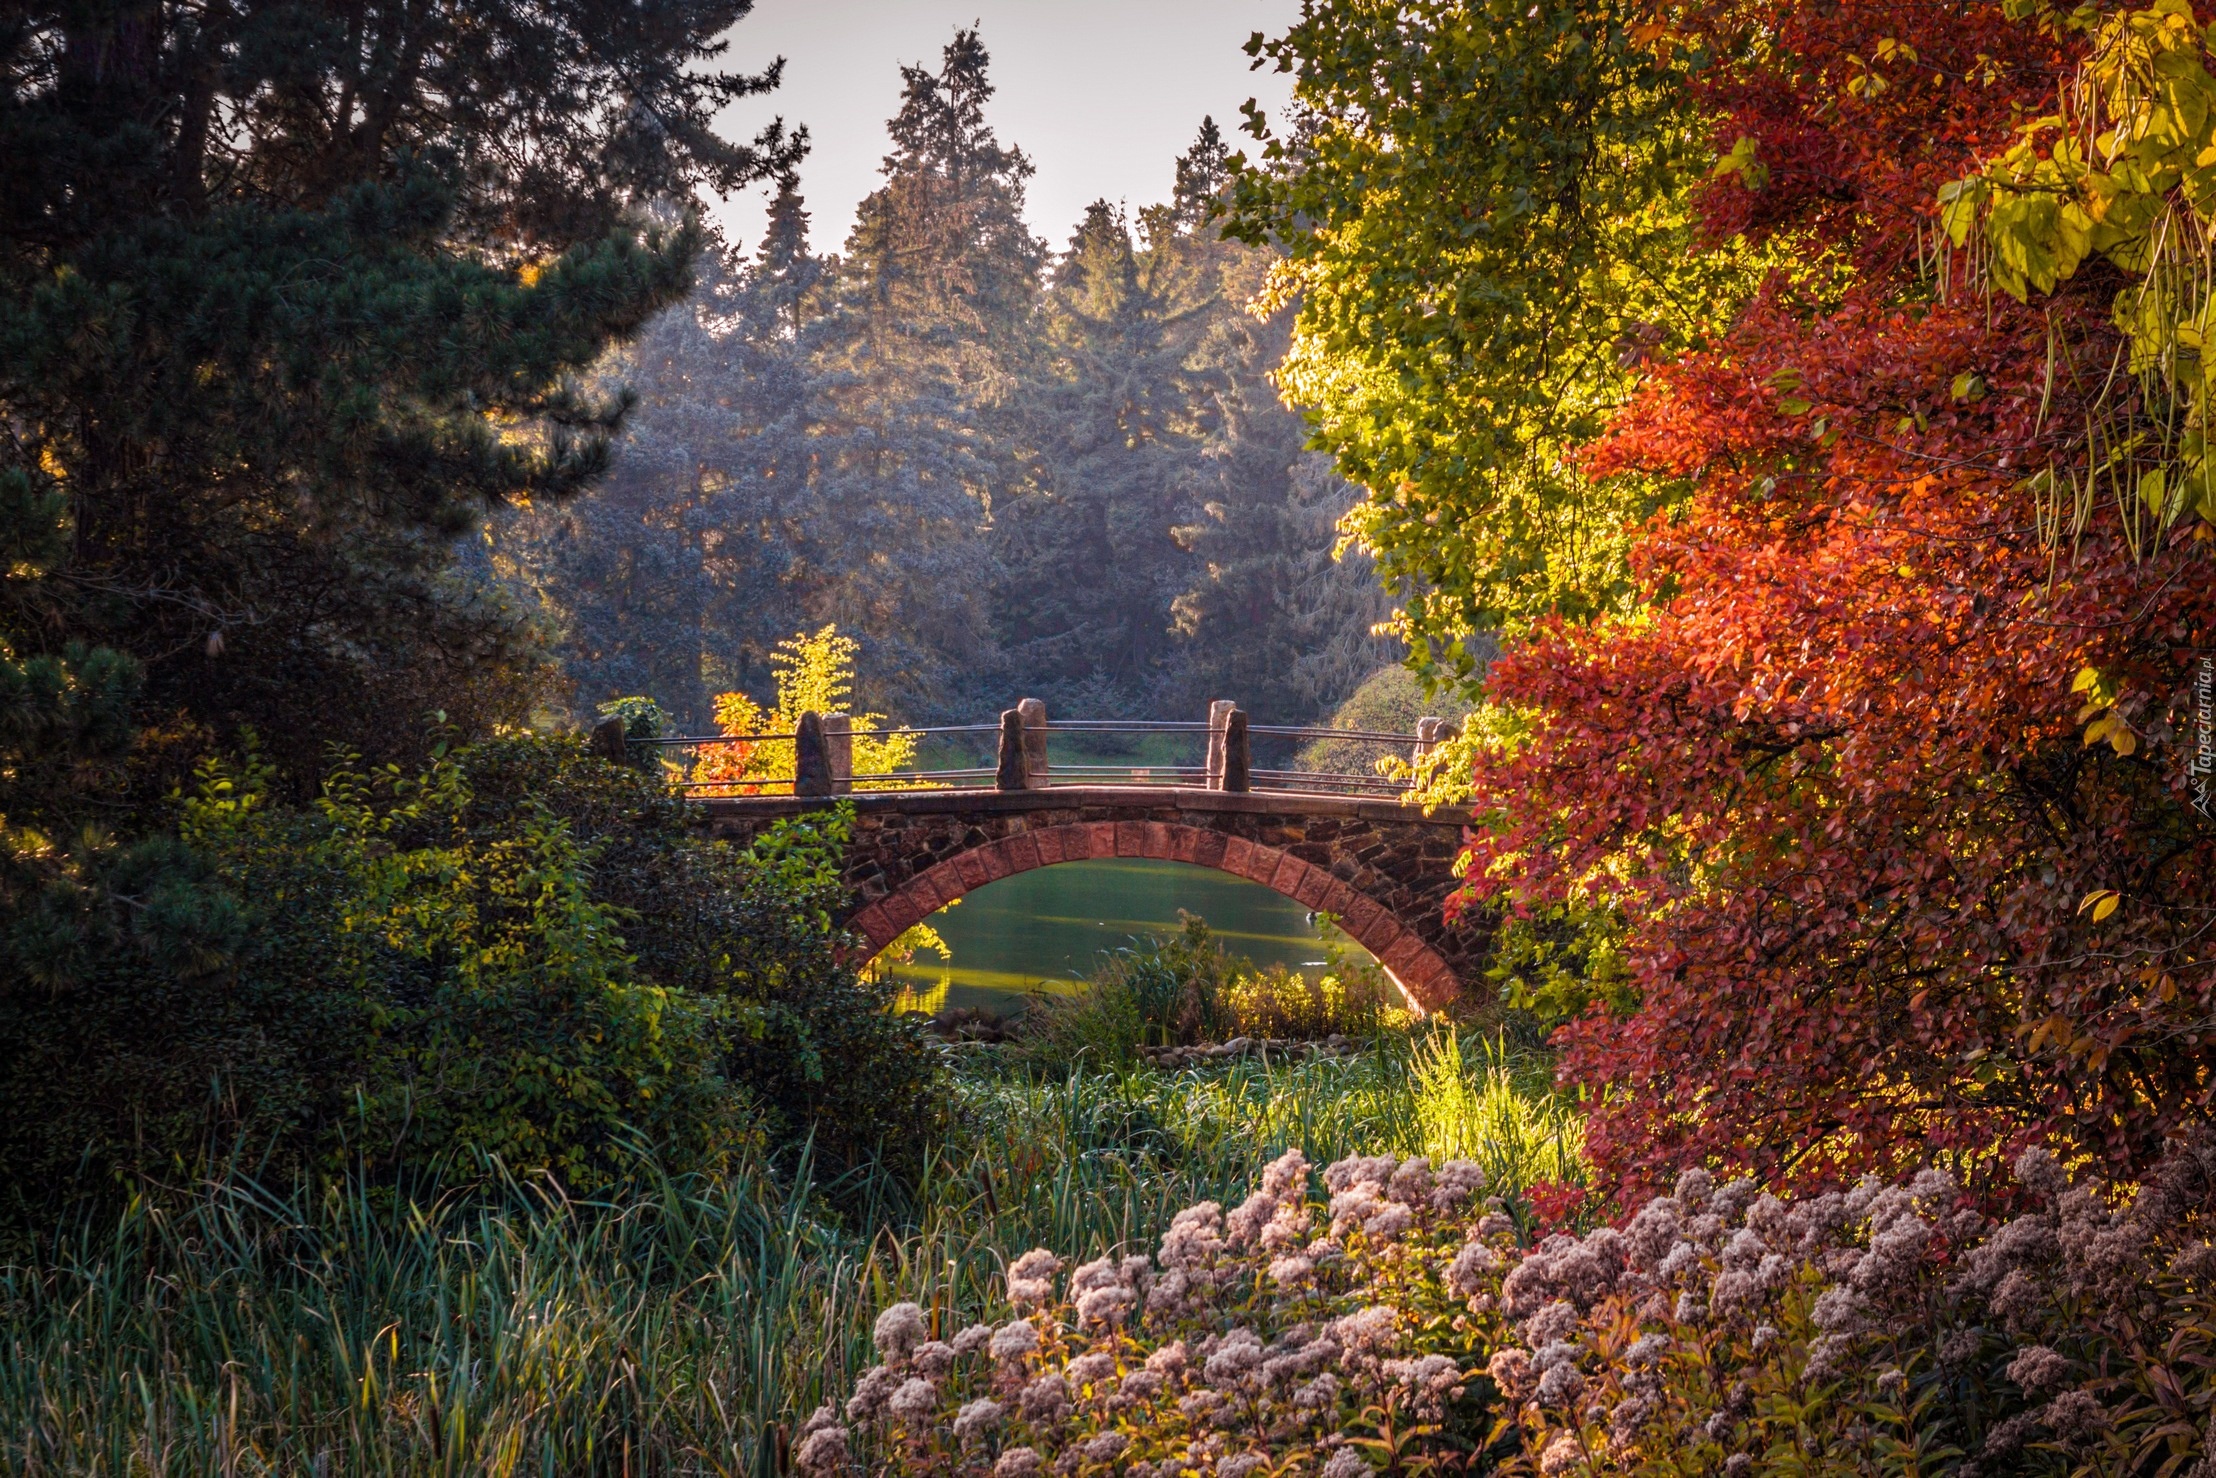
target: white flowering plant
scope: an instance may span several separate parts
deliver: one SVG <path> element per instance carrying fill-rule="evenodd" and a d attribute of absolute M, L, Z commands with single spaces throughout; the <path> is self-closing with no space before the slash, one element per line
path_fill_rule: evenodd
<path fill-rule="evenodd" d="M 1072 1269 L 1045 1249 L 1018 1258 L 1006 1271 L 1008 1319 L 937 1337 L 918 1305 L 888 1308 L 874 1331 L 882 1363 L 865 1373 L 841 1408 L 826 1404 L 801 1430 L 797 1466 L 823 1478 L 866 1464 L 879 1473 L 1120 1474 L 1149 1478 L 1199 1472 L 1234 1478 L 1302 1472 L 1354 1478 L 1380 1467 L 1416 1472 L 1504 1455 L 1514 1440 L 1487 1378 L 1467 1358 L 1498 1332 L 1474 1328 L 1470 1297 L 1513 1245 L 1512 1222 L 1483 1204 L 1484 1174 L 1475 1164 L 1380 1157 L 1340 1161 L 1323 1173 L 1324 1197 L 1314 1197 L 1310 1163 L 1296 1150 L 1266 1166 L 1260 1187 L 1230 1212 L 1207 1202 L 1177 1214 L 1154 1256 L 1105 1257 Z"/>
<path fill-rule="evenodd" d="M 2075 1187 L 2050 1153 L 2033 1149 L 2016 1161 L 2021 1214 L 1994 1223 L 1941 1172 L 1788 1201 L 1693 1171 L 1621 1227 L 1542 1242 L 1502 1280 L 1503 1311 L 1520 1319 L 1524 1342 L 1492 1353 L 1488 1366 L 1505 1394 L 1520 1401 L 1525 1450 L 1543 1473 L 1903 1474 L 2107 1474 L 2215 1478 L 2216 1252 L 2207 1239 L 2216 1218 L 2216 1149 L 2180 1143 L 2144 1187 Z"/>
<path fill-rule="evenodd" d="M 2108 1196 L 2074 1185 L 2043 1151 L 2018 1160 L 2022 1214 L 1995 1224 L 1941 1171 L 1789 1200 L 1694 1170 L 1622 1223 L 1524 1245 L 1474 1163 L 1351 1157 L 1315 1176 L 1297 1151 L 1270 1164 L 1256 1192 L 1228 1214 L 1211 1202 L 1179 1212 L 1155 1256 L 1104 1257 L 1073 1269 L 1039 1249 L 1006 1269 L 1007 1317 L 944 1336 L 914 1303 L 886 1309 L 875 1330 L 880 1357 L 842 1405 L 821 1407 L 800 1433 L 797 1465 L 808 1474 L 1130 1475 L 1134 1478 L 1345 1478 L 1454 1471 L 1664 1475 L 2074 1473 L 2216 1478 L 2208 1427 L 2216 1400 L 2216 1251 L 2205 1238 L 2216 1212 L 2216 1150 L 2181 1145 L 2145 1188 Z"/>

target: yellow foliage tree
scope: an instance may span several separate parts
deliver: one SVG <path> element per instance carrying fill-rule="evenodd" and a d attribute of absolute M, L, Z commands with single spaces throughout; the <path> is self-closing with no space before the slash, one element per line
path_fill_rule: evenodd
<path fill-rule="evenodd" d="M 766 710 L 744 693 L 730 692 L 716 696 L 713 711 L 719 732 L 733 742 L 702 747 L 688 776 L 697 795 L 751 795 L 790 787 L 797 766 L 793 736 L 802 713 L 811 711 L 827 715 L 842 713 L 852 697 L 858 642 L 829 625 L 811 634 L 803 632 L 780 643 L 773 657 L 776 705 Z M 910 729 L 884 729 L 885 714 L 847 714 L 852 736 L 852 770 L 856 790 L 879 788 L 866 778 L 912 768 L 920 736 Z"/>

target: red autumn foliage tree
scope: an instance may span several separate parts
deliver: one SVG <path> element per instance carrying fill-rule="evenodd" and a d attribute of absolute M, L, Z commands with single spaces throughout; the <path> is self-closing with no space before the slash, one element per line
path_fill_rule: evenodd
<path fill-rule="evenodd" d="M 2047 110 L 2083 55 L 2085 33 L 2004 17 L 2000 6 L 1781 3 L 1676 10 L 1647 33 L 1714 58 L 1689 84 L 1714 115 L 1716 153 L 1741 160 L 1698 195 L 1708 240 L 1800 231 L 1843 255 L 1845 288 L 1823 299 L 1774 279 L 1712 341 L 1653 366 L 1606 433 L 1580 454 L 1587 475 L 1676 478 L 1686 496 L 1636 541 L 1632 566 L 1654 601 L 1633 616 L 1541 624 L 1492 666 L 1487 695 L 1528 715 L 1528 739 L 1479 758 L 1468 903 L 1525 912 L 1601 900 L 1622 920 L 1628 990 L 1562 1029 L 1564 1077 L 1599 1091 L 1588 1147 L 1610 1188 L 1628 1195 L 1695 1161 L 1816 1181 L 1942 1156 L 1988 1167 L 2021 1142 L 2056 1138 L 2125 1175 L 2148 1163 L 2181 1120 L 2208 1114 L 2216 1065 L 2216 827 L 2194 805 L 2195 680 L 2216 612 L 2209 529 L 2197 519 L 2138 538 L 2126 502 L 2098 499 L 2076 537 L 2025 483 L 2036 469 L 2089 465 L 2089 426 L 2161 415 L 2115 366 L 2117 269 L 2093 263 L 2028 305 L 1993 290 L 1974 253 L 1941 251 L 1939 191 L 2009 145 L 2024 117 Z"/>

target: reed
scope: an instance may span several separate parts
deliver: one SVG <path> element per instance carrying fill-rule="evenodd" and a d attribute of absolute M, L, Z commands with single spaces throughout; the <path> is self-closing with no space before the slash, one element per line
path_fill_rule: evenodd
<path fill-rule="evenodd" d="M 1269 1157 L 1297 1144 L 1319 1163 L 1348 1152 L 1416 1151 L 1437 1127 L 1422 1063 L 1388 1049 L 1355 1059 L 1184 1073 L 1077 1073 L 1049 1080 L 978 1068 L 957 1075 L 962 1134 L 937 1146 L 914 1184 L 869 1176 L 812 1186 L 806 1165 L 751 1168 L 713 1181 L 643 1175 L 621 1203 L 580 1202 L 491 1165 L 408 1197 L 332 1185 L 279 1193 L 232 1172 L 184 1192 L 137 1199 L 120 1216 L 55 1239 L 34 1265 L 0 1268 L 0 1470 L 26 1474 L 780 1474 L 792 1424 L 867 1362 L 870 1315 L 897 1298 L 917 1300 L 945 1330 L 981 1311 L 1006 1261 L 1036 1245 L 1087 1253 L 1152 1241 L 1173 1212 L 1197 1200 L 1234 1198 Z"/>

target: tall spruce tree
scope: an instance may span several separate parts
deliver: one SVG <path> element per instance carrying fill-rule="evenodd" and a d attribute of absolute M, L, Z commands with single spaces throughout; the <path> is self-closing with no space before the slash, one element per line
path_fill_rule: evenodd
<path fill-rule="evenodd" d="M 752 260 L 719 254 L 695 292 L 601 371 L 642 396 L 600 496 L 500 522 L 490 548 L 502 584 L 559 625 L 577 712 L 619 695 L 647 693 L 689 725 L 705 725 L 712 693 L 731 687 L 770 697 L 769 653 L 780 638 L 832 622 L 863 641 L 860 703 L 904 718 L 975 717 L 1030 692 L 1061 712 L 1198 712 L 1210 697 L 1233 696 L 1272 720 L 1325 715 L 1397 650 L 1369 632 L 1390 611 L 1366 558 L 1333 561 L 1335 526 L 1354 493 L 1300 447 L 1307 430 L 1271 387 L 1284 324 L 1248 313 L 1275 256 L 1219 237 L 1211 220 L 1226 183 L 1226 147 L 1210 121 L 1178 164 L 1173 198 L 1139 213 L 1136 237 L 1119 208 L 1096 202 L 1051 266 L 1021 226 L 1023 158 L 984 127 L 985 51 L 964 32 L 933 70 L 907 68 L 883 186 L 866 201 L 841 257 L 813 256 L 798 184 L 787 182 Z"/>
<path fill-rule="evenodd" d="M 1195 573 L 1173 535 L 1197 465 L 1200 385 L 1185 367 L 1215 301 L 1171 251 L 1137 249 L 1123 213 L 1102 199 L 1089 208 L 1058 265 L 1041 313 L 1042 361 L 1019 400 L 1031 474 L 1022 496 L 1003 501 L 996 520 L 995 551 L 1000 567 L 994 605 L 1003 665 L 1011 680 L 1040 693 L 1056 706 L 1106 714 L 1137 712 L 1158 696 L 1176 638 L 1170 618 L 1171 601 Z"/>
<path fill-rule="evenodd" d="M 595 379 L 639 396 L 605 481 L 593 496 L 559 506 L 518 509 L 487 529 L 485 569 L 558 632 L 573 713 L 583 715 L 619 696 L 650 695 L 680 724 L 696 732 L 709 725 L 714 694 L 733 689 L 762 692 L 772 683 L 771 653 L 811 616 L 794 587 L 814 567 L 855 558 L 854 548 L 820 509 L 813 481 L 838 443 L 822 424 L 822 377 L 812 364 L 810 332 L 822 265 L 808 250 L 806 210 L 795 183 L 787 180 L 774 201 L 762 246 L 751 265 L 718 242 L 702 259 L 694 294 L 600 366 Z"/>
<path fill-rule="evenodd" d="M 977 684 L 991 664 L 989 518 L 1014 469 L 1008 404 L 1032 347 L 1031 324 L 1046 249 L 1023 222 L 1024 189 L 1033 167 L 1018 148 L 1001 145 L 984 119 L 989 57 L 975 31 L 960 31 L 943 52 L 940 69 L 904 68 L 902 106 L 888 126 L 894 147 L 883 163 L 884 184 L 864 201 L 826 292 L 827 316 L 812 330 L 816 362 L 826 375 L 823 429 L 837 444 L 814 468 L 815 507 L 829 527 L 813 546 L 824 553 L 793 572 L 789 587 L 812 621 L 835 621 L 864 642 L 862 669 L 871 704 L 918 717 L 972 713 L 991 698 Z"/>

